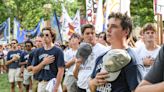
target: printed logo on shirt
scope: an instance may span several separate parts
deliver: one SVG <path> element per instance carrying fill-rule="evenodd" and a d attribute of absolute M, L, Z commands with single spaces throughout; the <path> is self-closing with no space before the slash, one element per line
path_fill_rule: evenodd
<path fill-rule="evenodd" d="M 39 56 L 39 60 L 42 60 L 43 58 L 48 56 L 48 54 L 42 54 Z"/>
<path fill-rule="evenodd" d="M 100 70 L 103 66 L 102 63 L 98 65 L 97 64 L 96 71 Z"/>
<path fill-rule="evenodd" d="M 10 55 L 10 59 L 11 58 L 16 55 L 19 55 L 20 57 L 20 53 L 18 53 Z"/>
<path fill-rule="evenodd" d="M 49 56 L 48 54 L 41 54 L 39 57 L 40 62 L 42 60 L 44 59 L 42 58 Z M 45 65 L 43 69 L 48 70 L 50 70 L 50 65 L 46 65 L 46 67 Z"/>
<path fill-rule="evenodd" d="M 106 83 L 105 85 L 99 86 L 97 87 L 97 91 L 100 92 L 111 92 L 112 88 L 110 87 L 112 87 L 111 83 Z"/>
<path fill-rule="evenodd" d="M 26 62 L 28 62 L 27 59 L 29 58 L 29 54 L 27 54 L 27 56 L 26 54 L 24 58 L 26 59 Z"/>

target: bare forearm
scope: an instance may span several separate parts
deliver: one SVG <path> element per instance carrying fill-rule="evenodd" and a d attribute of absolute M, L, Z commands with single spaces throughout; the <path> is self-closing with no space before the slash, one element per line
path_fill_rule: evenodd
<path fill-rule="evenodd" d="M 135 91 L 136 92 L 164 92 L 164 82 L 159 83 L 155 84 L 147 84 L 147 85 L 142 82 L 141 83 L 137 88 Z M 143 84 L 142 85 L 142 83 L 143 83 Z"/>
<path fill-rule="evenodd" d="M 58 71 L 56 79 L 56 84 L 55 88 L 57 88 L 58 89 L 60 84 L 61 84 L 63 78 L 64 72 L 64 67 L 60 67 L 59 69 L 58 67 Z"/>
<path fill-rule="evenodd" d="M 91 92 L 96 92 L 96 86 L 93 84 L 95 84 L 92 78 L 89 82 L 89 87 Z"/>
<path fill-rule="evenodd" d="M 73 73 L 75 78 L 78 79 L 78 75 L 80 66 L 78 66 L 76 65 L 74 70 Z"/>
<path fill-rule="evenodd" d="M 68 68 L 74 64 L 76 62 L 72 61 L 68 61 L 65 65 L 66 68 Z"/>
<path fill-rule="evenodd" d="M 23 65 L 27 64 L 27 62 L 20 62 L 19 65 Z"/>
<path fill-rule="evenodd" d="M 33 74 L 38 73 L 44 66 L 45 65 L 41 63 L 39 64 L 38 65 L 33 67 L 32 70 Z"/>
<path fill-rule="evenodd" d="M 14 62 L 12 59 L 10 61 L 9 59 L 6 63 L 7 66 Z"/>

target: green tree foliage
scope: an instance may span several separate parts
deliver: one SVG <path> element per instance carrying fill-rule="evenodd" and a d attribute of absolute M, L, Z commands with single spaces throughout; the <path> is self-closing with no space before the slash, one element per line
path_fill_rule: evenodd
<path fill-rule="evenodd" d="M 130 8 L 131 14 L 133 20 L 134 26 L 142 26 L 147 23 L 150 22 L 154 22 L 154 18 L 153 5 L 153 0 L 131 0 L 131 4 Z"/>
<path fill-rule="evenodd" d="M 12 21 L 15 16 L 21 23 L 22 27 L 29 30 L 35 27 L 39 21 L 42 16 L 45 19 L 49 19 L 52 14 L 53 16 L 54 11 L 56 11 L 58 16 L 61 16 L 61 12 L 62 12 L 61 8 L 61 4 L 62 2 L 65 6 L 70 16 L 74 16 L 76 12 L 76 11 L 79 7 L 79 3 L 75 0 L 74 1 L 76 2 L 71 2 L 68 0 L 0 0 L 0 23 L 1 23 L 9 17 L 10 17 Z M 44 7 L 45 4 L 51 4 L 51 9 L 47 9 L 45 8 Z"/>
<path fill-rule="evenodd" d="M 74 0 L 74 2 L 69 2 L 72 0 L 0 0 L 0 23 L 1 23 L 7 19 L 9 17 L 13 20 L 14 17 L 18 17 L 17 18 L 21 23 L 23 28 L 30 30 L 31 29 L 35 27 L 40 19 L 40 18 L 44 17 L 44 19 L 49 19 L 50 16 L 53 15 L 53 12 L 56 11 L 58 16 L 61 16 L 62 11 L 61 8 L 61 4 L 62 2 L 65 6 L 70 16 L 73 17 L 75 14 L 77 9 L 80 9 L 82 15 L 85 15 L 86 11 L 85 12 L 86 8 L 85 9 L 86 4 L 85 0 Z M 134 24 L 134 26 L 143 26 L 145 23 L 150 22 L 154 22 L 153 5 L 153 0 L 131 0 L 131 14 Z M 52 6 L 52 9 L 50 10 L 46 10 L 42 7 L 49 2 Z M 104 1 L 106 0 L 102 0 Z M 12 24 L 12 20 L 11 22 Z"/>

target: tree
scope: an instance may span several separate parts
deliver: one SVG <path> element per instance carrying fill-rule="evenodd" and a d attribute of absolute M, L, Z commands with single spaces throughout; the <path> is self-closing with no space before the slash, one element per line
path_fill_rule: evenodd
<path fill-rule="evenodd" d="M 130 8 L 131 14 L 135 28 L 137 26 L 141 26 L 141 27 L 145 24 L 149 22 L 154 22 L 154 18 L 153 7 L 153 0 L 131 0 L 131 4 Z"/>
<path fill-rule="evenodd" d="M 56 11 L 58 16 L 61 16 L 61 11 L 62 13 L 61 7 L 61 3 L 63 3 L 68 11 L 68 14 L 69 12 L 70 16 L 74 16 L 79 6 L 79 3 L 75 0 L 73 1 L 75 2 L 70 2 L 67 0 L 60 1 L 60 0 L 28 0 L 1 0 L 0 3 L 0 15 L 4 15 L 2 16 L 0 16 L 0 23 L 1 23 L 7 19 L 9 17 L 10 17 L 12 21 L 15 16 L 18 20 L 19 20 L 23 28 L 24 28 L 28 30 L 33 29 L 37 24 L 42 17 L 46 19 L 49 19 L 52 14 L 53 16 L 54 11 Z M 52 5 L 52 8 L 48 14 L 46 14 L 47 10 L 44 9 L 43 6 L 48 3 Z"/>

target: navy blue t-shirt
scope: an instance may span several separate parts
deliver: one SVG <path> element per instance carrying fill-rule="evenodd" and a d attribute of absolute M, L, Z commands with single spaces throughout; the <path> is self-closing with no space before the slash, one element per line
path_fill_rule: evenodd
<path fill-rule="evenodd" d="M 28 63 L 29 61 L 29 66 L 32 65 L 32 66 L 36 64 L 35 63 L 34 58 L 36 53 L 39 48 L 37 48 L 33 50 L 32 51 L 29 55 L 29 58 Z M 38 80 L 38 77 L 40 73 L 38 72 L 39 73 L 35 73 L 33 76 L 34 79 L 37 80 Z"/>
<path fill-rule="evenodd" d="M 32 58 L 33 58 L 31 54 L 32 54 L 32 51 L 26 52 L 28 51 L 24 51 L 21 58 L 21 62 L 27 62 L 27 64 L 25 64 L 25 68 L 30 65 L 31 65 Z"/>
<path fill-rule="evenodd" d="M 59 48 L 55 46 L 53 48 L 49 50 L 45 50 L 44 48 L 39 48 L 36 52 L 33 59 L 34 63 L 33 61 L 33 66 L 35 66 L 39 64 L 39 63 L 43 61 L 44 57 L 51 55 L 53 55 L 55 58 L 54 62 L 50 64 L 45 66 L 40 72 L 39 70 L 38 79 L 39 81 L 46 80 L 44 81 L 48 81 L 53 78 L 56 78 L 58 72 L 58 68 L 60 67 L 64 67 L 64 58 L 63 51 Z"/>
<path fill-rule="evenodd" d="M 19 55 L 21 59 L 23 52 L 24 51 L 18 50 L 15 51 L 9 51 L 7 55 L 7 61 L 13 59 L 11 58 L 15 55 Z M 11 63 L 8 67 L 11 69 L 13 69 L 20 68 L 19 61 L 20 63 L 20 58 L 19 60 Z"/>
<path fill-rule="evenodd" d="M 132 48 L 128 48 L 127 51 L 131 57 L 131 60 L 129 64 L 123 68 L 122 68 L 121 72 L 116 80 L 112 82 L 108 83 L 105 84 L 105 85 L 97 87 L 96 92 L 131 92 L 132 90 L 136 90 L 135 89 L 141 80 L 142 78 L 141 73 L 138 67 L 137 60 L 135 57 L 136 56 L 132 53 L 135 53 L 130 49 Z M 102 62 L 102 57 L 106 54 L 102 55 L 97 58 L 95 67 L 91 76 L 91 78 L 95 78 L 96 74 L 101 71 L 103 60 Z"/>

